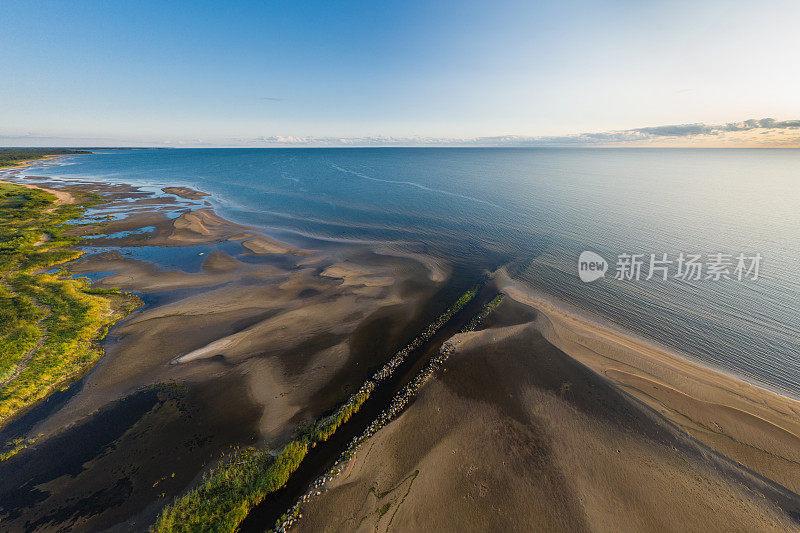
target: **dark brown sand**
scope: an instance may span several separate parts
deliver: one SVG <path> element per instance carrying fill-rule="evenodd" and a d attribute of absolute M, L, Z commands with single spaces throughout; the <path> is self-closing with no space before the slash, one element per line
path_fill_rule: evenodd
<path fill-rule="evenodd" d="M 340 476 L 328 484 L 328 491 L 305 504 L 296 531 L 798 531 L 798 526 L 781 507 L 796 512 L 800 503 L 797 496 L 740 468 L 692 440 L 651 411 L 547 342 L 532 322 L 515 325 L 525 313 L 516 302 L 506 300 L 491 318 L 489 329 L 454 337 L 457 350 L 435 378 L 424 386 L 417 400 L 401 415 L 364 444 Z"/>
<path fill-rule="evenodd" d="M 0 488 L 3 531 L 52 531 L 59 530 L 98 531 L 114 525 L 123 530 L 144 530 L 158 510 L 197 476 L 198 468 L 217 459 L 220 450 L 235 445 L 257 442 L 259 438 L 252 421 L 260 415 L 260 408 L 249 400 L 241 382 L 223 377 L 218 381 L 199 384 L 191 387 L 164 385 L 142 389 L 107 403 L 89 416 L 79 418 L 18 454 L 0 464 Z M 221 397 L 227 398 L 225 402 L 213 401 Z"/>

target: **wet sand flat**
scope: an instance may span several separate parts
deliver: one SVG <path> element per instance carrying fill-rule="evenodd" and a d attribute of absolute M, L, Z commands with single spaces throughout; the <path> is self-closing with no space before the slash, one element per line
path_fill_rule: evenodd
<path fill-rule="evenodd" d="M 756 385 L 731 375 L 702 365 L 614 329 L 583 317 L 545 298 L 507 283 L 505 290 L 513 297 L 541 311 L 536 325 L 548 340 L 582 363 L 658 413 L 704 444 L 746 467 L 800 495 L 800 401 Z"/>
<path fill-rule="evenodd" d="M 332 411 L 472 283 L 464 267 L 388 245 L 317 247 L 311 241 L 282 242 L 256 228 L 231 222 L 216 213 L 205 192 L 165 186 L 163 195 L 124 185 L 52 181 L 36 176 L 28 184 L 56 190 L 64 200 L 71 192 L 92 192 L 103 198 L 70 233 L 85 238 L 86 255 L 67 266 L 72 274 L 90 277 L 97 288 L 117 288 L 137 294 L 145 304 L 111 331 L 103 341 L 106 356 L 84 378 L 0 431 L 0 444 L 24 437 L 34 442 L 0 465 L 0 525 L 10 531 L 61 530 L 147 530 L 163 506 L 198 483 L 206 470 L 236 448 L 251 445 L 278 451 L 298 429 Z M 401 415 L 367 440 L 325 492 L 304 505 L 295 529 L 313 531 L 392 530 L 476 531 L 480 530 L 617 531 L 714 530 L 797 531 L 800 507 L 800 402 L 699 364 L 580 315 L 511 281 L 501 270 L 494 279 L 508 296 L 478 331 L 453 336 L 454 353 Z"/>
<path fill-rule="evenodd" d="M 800 508 L 798 496 L 742 469 L 699 444 L 649 409 L 546 341 L 534 322 L 511 325 L 520 315 L 504 302 L 498 312 L 508 314 L 487 329 L 453 337 L 456 350 L 407 410 L 365 443 L 340 476 L 326 486 L 326 491 L 302 506 L 302 516 L 293 531 L 480 531 L 491 530 L 600 531 L 729 530 L 776 531 L 799 530 L 788 514 Z"/>
<path fill-rule="evenodd" d="M 415 259 L 374 254 L 363 248 L 339 249 L 335 256 L 279 242 L 255 229 L 226 221 L 207 207 L 125 186 L 90 183 L 63 183 L 38 177 L 33 183 L 67 193 L 71 190 L 99 194 L 106 202 L 87 211 L 84 225 L 71 229 L 74 235 L 92 237 L 83 241 L 89 253 L 67 267 L 77 275 L 94 276 L 96 288 L 118 288 L 138 294 L 146 305 L 112 328 L 105 342 L 106 356 L 51 407 L 35 408 L 0 432 L 3 443 L 23 436 L 36 441 L 9 460 L 0 463 L 0 521 L 8 531 L 121 528 L 145 531 L 163 506 L 198 481 L 203 471 L 237 446 L 281 447 L 298 427 L 336 407 L 424 323 L 448 303 L 436 297 L 448 280 L 431 281 L 428 267 Z"/>

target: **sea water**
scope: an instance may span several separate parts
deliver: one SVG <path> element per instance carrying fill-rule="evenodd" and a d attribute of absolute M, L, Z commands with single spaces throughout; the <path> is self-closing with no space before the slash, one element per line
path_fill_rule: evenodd
<path fill-rule="evenodd" d="M 706 363 L 799 395 L 800 383 L 800 149 L 371 148 L 336 149 L 215 149 L 111 150 L 65 158 L 63 166 L 27 169 L 26 174 L 129 183 L 155 189 L 168 185 L 186 185 L 212 194 L 213 204 L 225 216 L 239 222 L 258 225 L 291 236 L 338 241 L 391 243 L 486 270 L 505 265 L 519 281 L 633 332 Z M 718 253 L 730 258 L 727 278 L 676 279 L 676 261 L 680 254 L 699 254 L 705 264 Z M 579 278 L 577 260 L 582 251 L 592 251 L 608 261 L 606 276 L 587 284 Z M 638 280 L 630 270 L 616 279 L 621 254 L 638 255 L 643 263 Z M 748 258 L 759 256 L 758 270 L 740 280 L 734 271 L 739 253 Z M 671 261 L 666 282 L 660 274 L 647 279 L 651 254 Z"/>

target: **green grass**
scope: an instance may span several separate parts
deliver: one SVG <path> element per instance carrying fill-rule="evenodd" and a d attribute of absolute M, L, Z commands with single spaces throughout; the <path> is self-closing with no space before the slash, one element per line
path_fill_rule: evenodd
<path fill-rule="evenodd" d="M 206 474 L 200 487 L 190 492 L 163 512 L 154 527 L 155 531 L 219 532 L 235 530 L 253 506 L 262 500 L 265 495 L 276 490 L 285 484 L 289 477 L 299 466 L 308 451 L 308 442 L 302 439 L 288 443 L 275 458 L 267 452 L 250 448 L 236 452 L 232 458 L 226 460 Z"/>
<path fill-rule="evenodd" d="M 291 475 L 300 465 L 309 449 L 327 440 L 359 410 L 377 384 L 378 378 L 374 377 L 367 382 L 332 414 L 316 421 L 285 446 L 275 458 L 268 450 L 260 450 L 252 447 L 235 451 L 207 473 L 199 485 L 177 499 L 174 503 L 163 510 L 151 531 L 161 533 L 205 531 L 214 532 L 234 532 L 250 510 L 286 483 Z M 476 296 L 482 286 L 483 281 L 467 291 L 403 350 L 397 354 L 406 354 L 432 337 L 434 333 Z"/>
<path fill-rule="evenodd" d="M 19 438 L 5 444 L 0 453 L 0 463 L 14 456 L 35 443 L 41 435 L 41 434 L 33 438 L 23 439 L 25 438 Z"/>
<path fill-rule="evenodd" d="M 139 303 L 137 298 L 118 292 L 92 289 L 87 279 L 70 279 L 65 272 L 50 274 L 41 272 L 78 257 L 82 254 L 71 248 L 78 240 L 63 235 L 65 221 L 80 216 L 85 204 L 55 207 L 55 196 L 44 191 L 0 182 L 0 385 L 0 428 L 20 412 L 45 398 L 90 368 L 104 354 L 97 342 L 114 322 L 131 311 Z M 42 240 L 43 235 L 49 236 L 49 240 Z"/>
<path fill-rule="evenodd" d="M 299 466 L 310 448 L 329 439 L 363 404 L 369 396 L 370 387 L 365 386 L 332 414 L 314 423 L 299 436 L 287 444 L 279 454 L 273 457 L 269 450 L 261 450 L 251 447 L 236 451 L 207 473 L 198 487 L 190 491 L 163 510 L 153 529 L 158 532 L 186 532 L 199 531 L 230 532 L 235 531 L 251 509 L 262 501 L 269 494 L 277 490 L 287 482 L 290 476 Z"/>
<path fill-rule="evenodd" d="M 39 160 L 55 155 L 86 154 L 91 152 L 79 150 L 51 148 L 0 148 L 0 168 L 17 166 L 29 161 Z"/>
<path fill-rule="evenodd" d="M 367 390 L 362 390 L 354 395 L 332 415 L 314 423 L 307 431 L 306 436 L 309 441 L 314 444 L 326 441 L 331 437 L 340 426 L 348 421 L 353 414 L 355 414 L 369 397 L 372 386 Z"/>

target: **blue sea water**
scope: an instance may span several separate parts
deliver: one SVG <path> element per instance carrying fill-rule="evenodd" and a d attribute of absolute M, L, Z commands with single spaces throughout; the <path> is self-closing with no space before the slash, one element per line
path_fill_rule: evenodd
<path fill-rule="evenodd" d="M 69 157 L 64 166 L 30 170 L 26 173 L 128 183 L 159 189 L 166 185 L 186 185 L 212 194 L 215 207 L 226 217 L 293 235 L 329 240 L 391 242 L 482 269 L 508 264 L 519 281 L 706 363 L 800 396 L 800 149 L 646 149 L 352 148 L 348 149 L 217 149 L 125 150 Z M 735 255 L 762 255 L 758 280 L 645 280 L 650 254 L 676 259 L 680 252 L 704 255 L 722 253 Z M 601 254 L 610 264 L 606 277 L 591 284 L 583 283 L 577 275 L 577 258 L 583 249 Z M 645 255 L 641 280 L 614 280 L 616 259 L 623 253 Z"/>

